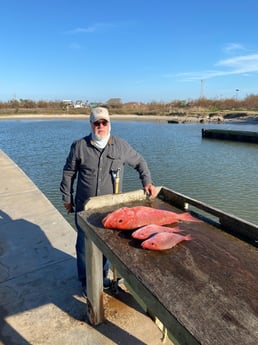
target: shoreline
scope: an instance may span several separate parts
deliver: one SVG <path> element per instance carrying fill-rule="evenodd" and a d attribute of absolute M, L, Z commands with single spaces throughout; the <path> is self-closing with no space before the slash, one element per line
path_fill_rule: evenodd
<path fill-rule="evenodd" d="M 187 116 L 167 115 L 148 115 L 126 114 L 110 114 L 111 121 L 130 121 L 134 120 L 139 121 L 148 121 L 153 122 L 168 123 L 168 122 L 177 124 L 188 123 L 188 124 L 195 123 L 214 123 L 219 124 L 236 122 L 239 123 L 243 123 L 258 124 L 258 114 L 250 114 L 245 116 L 241 116 L 229 118 L 225 118 L 222 116 L 207 117 L 207 114 L 199 114 L 195 116 L 191 115 Z M 83 114 L 30 114 L 10 114 L 6 115 L 0 115 L 0 121 L 3 120 L 81 120 L 85 119 L 89 120 L 89 115 Z"/>

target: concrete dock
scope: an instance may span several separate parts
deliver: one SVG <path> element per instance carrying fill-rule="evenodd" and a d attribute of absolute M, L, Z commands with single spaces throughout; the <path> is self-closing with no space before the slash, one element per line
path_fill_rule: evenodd
<path fill-rule="evenodd" d="M 153 321 L 147 316 L 128 291 L 124 290 L 118 295 L 114 296 L 108 291 L 104 293 L 105 322 L 96 327 L 92 327 L 87 321 L 86 313 L 87 301 L 81 295 L 80 285 L 77 279 L 75 251 L 75 244 L 76 234 L 73 228 L 29 178 L 25 174 L 5 153 L 0 150 L 0 321 L 0 344 L 9 345 L 73 345 L 109 345 L 113 344 L 132 345 L 157 345 L 162 344 L 162 333 Z M 165 344 L 172 344 L 168 338 Z"/>
<path fill-rule="evenodd" d="M 258 142 L 258 132 L 248 131 L 231 130 L 215 129 L 204 129 L 203 127 L 202 132 L 202 138 L 224 140 L 234 141 L 241 142 L 252 143 L 257 144 Z"/>

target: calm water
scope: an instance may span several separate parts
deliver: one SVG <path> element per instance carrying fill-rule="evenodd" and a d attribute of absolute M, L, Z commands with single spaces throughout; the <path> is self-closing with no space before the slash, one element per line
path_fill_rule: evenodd
<path fill-rule="evenodd" d="M 112 133 L 123 137 L 145 157 L 152 173 L 153 180 L 156 185 L 162 185 L 211 205 L 249 221 L 258 224 L 258 209 L 257 205 L 258 193 L 258 144 L 253 144 L 201 139 L 201 128 L 215 128 L 241 130 L 258 131 L 258 124 L 253 125 L 233 124 L 214 125 L 194 124 L 174 124 L 143 122 L 112 122 Z M 90 128 L 87 120 L 0 120 L 0 148 L 17 163 L 60 211 L 66 217 L 62 207 L 59 185 L 62 174 L 62 169 L 72 141 L 81 137 L 88 133 Z M 128 168 L 124 182 L 124 191 L 139 189 L 141 185 L 135 171 Z M 72 223 L 72 216 L 66 218 Z"/>

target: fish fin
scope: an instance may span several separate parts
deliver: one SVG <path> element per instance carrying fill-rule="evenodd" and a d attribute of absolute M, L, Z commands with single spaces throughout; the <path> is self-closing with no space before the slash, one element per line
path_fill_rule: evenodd
<path fill-rule="evenodd" d="M 187 235 L 183 238 L 187 241 L 189 241 L 193 239 L 191 235 L 192 234 L 189 234 Z"/>
<path fill-rule="evenodd" d="M 197 222 L 201 222 L 201 220 L 195 217 L 193 217 L 190 213 L 184 212 L 186 213 L 179 214 L 178 220 L 179 219 L 181 221 Z"/>
<path fill-rule="evenodd" d="M 172 227 L 170 228 L 174 230 L 171 231 L 175 233 L 179 233 L 183 231 L 184 231 L 184 230 L 176 226 L 177 227 Z"/>

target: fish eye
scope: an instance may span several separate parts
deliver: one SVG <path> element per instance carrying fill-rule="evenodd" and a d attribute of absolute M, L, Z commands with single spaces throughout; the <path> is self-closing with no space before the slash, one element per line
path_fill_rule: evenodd
<path fill-rule="evenodd" d="M 118 222 L 118 223 L 122 223 L 123 221 L 123 219 L 119 219 Z"/>

